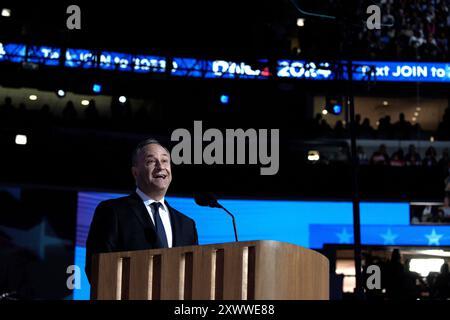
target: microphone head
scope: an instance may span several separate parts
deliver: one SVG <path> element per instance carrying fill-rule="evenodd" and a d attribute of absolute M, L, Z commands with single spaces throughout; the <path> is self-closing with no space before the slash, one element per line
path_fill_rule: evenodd
<path fill-rule="evenodd" d="M 206 206 L 220 208 L 220 207 L 214 194 L 213 194 L 209 192 L 205 193 L 199 193 L 194 196 L 194 199 L 197 205 L 202 206 Z"/>

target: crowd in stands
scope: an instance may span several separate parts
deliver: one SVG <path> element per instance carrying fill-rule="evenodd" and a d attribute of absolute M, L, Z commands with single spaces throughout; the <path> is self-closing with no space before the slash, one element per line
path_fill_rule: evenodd
<path fill-rule="evenodd" d="M 446 108 L 443 119 L 435 132 L 428 132 L 422 129 L 419 123 L 411 123 L 405 120 L 405 115 L 400 112 L 398 121 L 392 123 L 389 115 L 379 119 L 376 130 L 367 117 L 362 122 L 359 114 L 355 114 L 355 129 L 356 137 L 360 139 L 381 139 L 410 140 L 415 140 L 426 139 L 433 135 L 436 139 L 445 140 L 450 139 L 450 108 Z M 309 126 L 309 131 L 314 133 L 316 137 L 344 139 L 348 138 L 350 129 L 348 123 L 344 124 L 341 120 L 337 121 L 334 127 L 329 124 L 322 114 L 318 113 Z"/>
<path fill-rule="evenodd" d="M 444 149 L 440 158 L 439 159 L 436 151 L 432 145 L 428 147 L 423 157 L 417 152 L 414 144 L 409 145 L 407 153 L 405 154 L 403 149 L 399 148 L 391 155 L 389 155 L 385 145 L 381 144 L 378 149 L 370 157 L 365 153 L 363 148 L 360 145 L 357 149 L 358 156 L 360 164 L 364 165 L 368 164 L 373 165 L 380 165 L 397 167 L 412 166 L 416 166 L 433 167 L 437 166 L 442 167 L 443 170 L 447 170 L 450 163 L 449 149 Z"/>
<path fill-rule="evenodd" d="M 369 30 L 366 28 L 362 28 L 358 35 L 357 42 L 360 48 L 367 48 L 365 53 L 374 58 L 400 59 L 403 60 L 423 60 L 444 61 L 449 58 L 448 43 L 448 38 L 450 27 L 450 18 L 449 14 L 450 0 L 382 0 L 380 3 L 382 22 L 383 26 L 378 30 Z"/>
<path fill-rule="evenodd" d="M 450 224 L 450 193 L 447 191 L 442 204 L 437 204 L 429 203 L 426 205 L 418 207 L 416 210 L 411 210 L 411 224 Z"/>
<path fill-rule="evenodd" d="M 450 277 L 449 266 L 447 262 L 443 263 L 439 272 L 431 272 L 425 277 L 416 272 L 410 270 L 410 259 L 406 259 L 402 264 L 402 257 L 399 249 L 394 249 L 390 259 L 386 261 L 377 257 L 367 254 L 365 262 L 364 270 L 370 265 L 376 265 L 380 267 L 381 273 L 381 289 L 366 290 L 366 295 L 369 300 L 380 300 L 386 298 L 390 300 L 407 300 L 428 299 L 445 300 L 450 299 Z"/>
<path fill-rule="evenodd" d="M 406 155 L 401 147 L 390 155 L 388 153 L 385 145 L 381 144 L 378 149 L 369 157 L 361 146 L 357 146 L 357 153 L 360 166 L 361 165 L 388 166 L 393 167 L 414 167 L 437 168 L 445 179 L 445 192 L 450 193 L 450 157 L 448 148 L 446 148 L 442 151 L 442 155 L 438 157 L 436 150 L 433 146 L 429 146 L 422 157 L 416 150 L 414 143 L 409 145 Z"/>
<path fill-rule="evenodd" d="M 35 127 L 44 128 L 52 126 L 88 128 L 119 130 L 129 130 L 138 131 L 148 129 L 148 125 L 150 118 L 150 107 L 144 105 L 133 111 L 129 99 L 124 103 L 119 102 L 118 99 L 112 99 L 109 111 L 107 115 L 99 113 L 95 100 L 90 100 L 88 105 L 81 109 L 75 105 L 72 101 L 68 101 L 59 116 L 52 112 L 52 108 L 45 103 L 40 109 L 28 109 L 25 103 L 21 103 L 16 107 L 10 97 L 6 97 L 3 104 L 0 105 L 0 125 L 18 125 L 21 127 L 31 128 Z"/>
<path fill-rule="evenodd" d="M 377 130 L 373 128 L 368 118 L 365 118 L 361 123 L 361 117 L 358 113 L 355 117 L 355 132 L 357 137 L 361 139 L 395 139 L 399 140 L 412 139 L 420 139 L 425 137 L 426 133 L 423 131 L 418 123 L 412 124 L 405 120 L 405 116 L 401 112 L 399 119 L 396 123 L 392 123 L 389 115 L 379 119 Z M 336 122 L 334 128 L 329 125 L 327 121 L 323 118 L 322 114 L 317 114 L 313 125 L 315 129 L 314 132 L 317 132 L 320 137 L 347 138 L 349 135 L 349 127 L 348 122 L 345 126 L 342 120 Z"/>
<path fill-rule="evenodd" d="M 115 130 L 141 130 L 148 129 L 148 122 L 158 116 L 151 106 L 144 105 L 137 109 L 132 109 L 130 102 L 121 103 L 116 99 L 112 99 L 109 114 L 100 114 L 96 106 L 95 100 L 90 100 L 89 105 L 82 108 L 76 108 L 72 101 L 67 102 L 60 115 L 55 115 L 49 105 L 45 104 L 39 109 L 30 110 L 23 102 L 15 106 L 11 98 L 6 96 L 3 104 L 0 104 L 0 126 L 19 124 L 21 127 L 30 128 L 34 126 L 46 127 L 50 126 L 103 128 Z M 436 132 L 425 132 L 418 123 L 412 124 L 405 120 L 405 116 L 401 112 L 397 122 L 391 123 L 390 115 L 380 119 L 377 128 L 373 128 L 368 117 L 361 121 L 361 115 L 357 114 L 355 118 L 355 131 L 357 139 L 404 140 L 428 139 L 431 134 L 441 140 L 450 140 L 450 108 L 446 108 L 443 118 Z M 380 150 L 369 158 L 360 148 L 359 151 L 361 164 L 369 163 L 379 165 L 404 166 L 419 165 L 433 166 L 448 158 L 448 152 L 444 153 L 442 159 L 438 162 L 435 149 L 430 147 L 422 159 L 419 155 L 403 154 L 402 148 L 390 156 L 386 152 L 385 147 L 380 146 Z M 316 138 L 349 139 L 349 124 L 338 120 L 334 127 L 330 126 L 322 114 L 318 113 L 315 118 L 310 120 L 305 126 L 308 136 Z"/>
<path fill-rule="evenodd" d="M 351 2 L 332 0 L 328 0 L 329 4 L 328 8 L 331 15 L 343 16 L 343 25 L 352 26 L 352 36 L 351 53 L 355 59 L 397 60 L 408 61 L 447 61 L 450 56 L 449 48 L 450 20 L 450 0 L 384 0 Z M 304 34 L 298 37 L 298 42 L 304 44 L 304 51 L 308 51 L 312 57 L 323 55 L 323 50 L 331 40 L 324 41 L 331 25 L 324 23 L 318 23 L 317 20 L 311 19 L 316 21 L 314 35 Z M 376 5 L 380 7 L 381 21 L 381 27 L 377 29 L 369 29 L 365 23 L 368 17 L 367 11 L 368 5 Z M 331 46 L 330 50 L 348 51 L 348 46 L 344 45 L 343 34 L 336 35 L 342 38 L 340 48 Z M 293 47 L 292 54 L 302 54 L 295 45 L 290 45 Z M 323 12 L 323 8 L 310 9 L 319 13 Z M 333 26 L 336 30 L 342 26 L 336 22 Z"/>

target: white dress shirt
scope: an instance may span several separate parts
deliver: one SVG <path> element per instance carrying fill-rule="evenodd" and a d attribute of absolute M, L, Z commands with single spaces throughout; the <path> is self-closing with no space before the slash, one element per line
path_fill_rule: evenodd
<path fill-rule="evenodd" d="M 169 211 L 165 203 L 163 197 L 160 201 L 156 201 L 152 199 L 144 193 L 138 188 L 136 188 L 136 192 L 140 197 L 144 203 L 147 210 L 154 225 L 154 220 L 151 207 L 150 205 L 155 202 L 159 202 L 162 206 L 159 206 L 159 212 L 164 228 L 166 235 L 168 246 L 170 248 L 172 248 L 173 240 L 172 230 L 171 226 L 170 215 Z"/>

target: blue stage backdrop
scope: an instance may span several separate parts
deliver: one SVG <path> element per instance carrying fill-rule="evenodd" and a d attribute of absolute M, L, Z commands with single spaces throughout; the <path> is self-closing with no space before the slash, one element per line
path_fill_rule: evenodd
<path fill-rule="evenodd" d="M 236 216 L 239 239 L 243 241 L 254 240 L 275 240 L 287 242 L 310 248 L 321 248 L 325 243 L 334 244 L 353 244 L 352 209 L 351 202 L 333 202 L 266 200 L 219 200 Z M 417 226 L 410 225 L 409 208 L 409 202 L 395 203 L 363 202 L 361 206 L 361 222 L 362 244 L 367 245 L 414 245 L 423 246 L 450 245 L 450 226 Z M 232 242 L 234 238 L 231 219 L 226 213 L 219 209 L 197 206 L 192 198 L 178 197 L 166 197 L 172 206 L 194 219 L 197 224 L 200 244 Z M 85 243 L 90 224 L 95 208 L 100 201 L 123 196 L 122 194 L 80 192 L 78 198 L 77 239 L 75 263 L 83 270 L 85 265 Z M 74 290 L 74 299 L 89 299 L 89 293 L 90 287 L 84 272 L 82 272 L 81 288 Z"/>

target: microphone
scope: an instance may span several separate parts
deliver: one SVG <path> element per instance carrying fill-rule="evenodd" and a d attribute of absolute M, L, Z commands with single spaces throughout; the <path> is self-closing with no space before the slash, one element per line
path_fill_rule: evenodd
<path fill-rule="evenodd" d="M 209 192 L 205 193 L 201 193 L 194 195 L 194 199 L 197 205 L 201 206 L 205 206 L 215 208 L 220 208 L 222 209 L 229 214 L 232 218 L 233 225 L 235 238 L 235 241 L 238 242 L 238 238 L 236 226 L 235 219 L 234 215 L 219 203 L 218 203 L 217 199 L 214 194 L 213 194 Z"/>
<path fill-rule="evenodd" d="M 220 204 L 217 201 L 216 197 L 211 193 L 200 193 L 196 195 L 195 195 L 194 199 L 195 199 L 196 204 L 200 206 L 207 206 L 215 208 L 221 208 Z"/>

